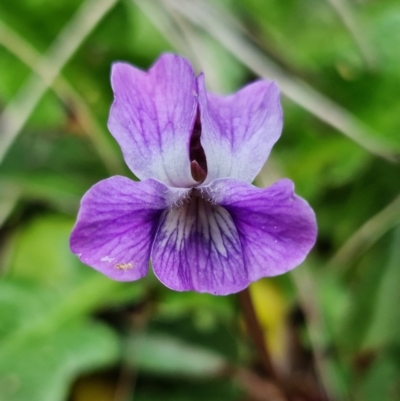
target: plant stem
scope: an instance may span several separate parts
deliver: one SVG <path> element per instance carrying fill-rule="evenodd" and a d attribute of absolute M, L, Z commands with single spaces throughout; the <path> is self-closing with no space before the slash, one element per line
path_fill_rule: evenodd
<path fill-rule="evenodd" d="M 248 331 L 256 347 L 266 374 L 276 385 L 282 392 L 288 401 L 290 401 L 291 398 L 288 393 L 274 367 L 268 350 L 264 340 L 264 335 L 257 317 L 251 297 L 249 289 L 247 288 L 239 293 L 238 294 L 239 299 Z"/>
<path fill-rule="evenodd" d="M 246 289 L 238 293 L 239 298 L 246 323 L 247 328 L 258 351 L 264 368 L 266 373 L 270 378 L 275 380 L 277 377 L 275 370 L 272 363 L 271 358 L 265 344 L 263 332 L 261 328 L 255 312 L 249 289 L 247 287 Z"/>

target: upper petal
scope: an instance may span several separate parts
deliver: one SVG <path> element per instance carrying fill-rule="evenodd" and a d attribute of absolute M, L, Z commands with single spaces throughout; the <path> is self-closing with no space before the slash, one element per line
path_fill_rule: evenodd
<path fill-rule="evenodd" d="M 280 180 L 269 188 L 261 189 L 240 181 L 232 179 L 221 179 L 212 183 L 208 189 L 214 200 L 229 212 L 239 233 L 245 265 L 250 282 L 265 276 L 274 276 L 284 273 L 300 264 L 314 245 L 316 240 L 317 228 L 315 214 L 306 201 L 294 194 L 294 185 L 289 179 Z"/>
<path fill-rule="evenodd" d="M 163 210 L 167 207 L 168 189 L 165 185 L 154 180 L 148 180 L 141 182 L 135 182 L 124 177 L 116 176 L 97 183 L 83 197 L 76 224 L 71 235 L 70 244 L 72 251 L 79 256 L 82 261 L 115 280 L 124 281 L 136 280 L 147 274 L 150 256 L 150 252 L 154 237 Z"/>
<path fill-rule="evenodd" d="M 155 178 L 170 186 L 177 187 L 189 187 L 195 184 L 190 172 L 189 145 L 192 130 L 196 116 L 197 108 L 197 83 L 191 66 L 187 60 L 171 54 L 163 54 L 149 71 L 145 72 L 125 63 L 117 63 L 113 65 L 111 77 L 112 86 L 114 93 L 114 102 L 111 109 L 108 124 L 109 130 L 118 142 L 122 150 L 126 162 L 134 174 L 140 179 Z"/>
<path fill-rule="evenodd" d="M 231 216 L 224 208 L 210 203 L 192 192 L 191 198 L 179 207 L 172 208 L 164 215 L 154 242 L 152 253 L 152 261 L 155 274 L 166 286 L 178 291 L 193 290 L 199 292 L 206 292 L 218 295 L 224 295 L 240 291 L 247 286 L 249 282 L 243 264 L 243 259 L 239 235 Z"/>
<path fill-rule="evenodd" d="M 204 84 L 204 76 L 200 75 L 198 79 L 199 101 L 202 128 L 201 141 L 207 160 L 208 174 L 205 184 L 209 183 L 216 178 L 232 177 L 251 182 L 259 172 L 268 157 L 273 146 L 280 136 L 282 128 L 282 112 L 280 104 L 279 90 L 274 82 L 264 81 L 258 81 L 247 86 L 233 95 L 222 97 L 207 93 Z"/>

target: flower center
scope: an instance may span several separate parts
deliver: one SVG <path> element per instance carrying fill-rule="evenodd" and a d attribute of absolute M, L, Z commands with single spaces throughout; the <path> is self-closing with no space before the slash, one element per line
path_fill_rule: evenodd
<path fill-rule="evenodd" d="M 192 136 L 191 136 L 189 153 L 190 161 L 191 173 L 194 180 L 200 183 L 204 182 L 207 175 L 207 163 L 205 153 L 200 141 L 201 133 L 201 126 L 200 113 L 198 110 L 193 129 Z"/>

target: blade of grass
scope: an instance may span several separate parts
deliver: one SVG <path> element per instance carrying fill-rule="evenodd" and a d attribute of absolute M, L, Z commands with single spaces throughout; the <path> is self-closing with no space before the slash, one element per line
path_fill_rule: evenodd
<path fill-rule="evenodd" d="M 345 243 L 337 252 L 328 263 L 327 267 L 338 271 L 342 274 L 346 274 L 351 265 L 351 262 L 364 252 L 386 233 L 400 223 L 400 195 L 392 201 L 392 202 L 362 225 Z"/>
<path fill-rule="evenodd" d="M 210 46 L 205 41 L 205 35 L 201 32 L 186 19 L 182 15 L 170 11 L 168 14 L 171 19 L 171 23 L 177 26 L 180 30 L 182 36 L 186 41 L 187 45 L 191 50 L 192 55 L 190 59 L 198 70 L 198 72 L 202 72 L 207 71 L 207 86 L 213 91 L 217 93 L 224 92 L 221 84 L 222 78 L 219 70 L 215 64 L 218 63 L 218 59 L 210 51 Z"/>
<path fill-rule="evenodd" d="M 180 15 L 171 11 L 167 12 L 163 11 L 161 5 L 154 2 L 148 2 L 144 0 L 133 0 L 132 3 L 136 5 L 179 53 L 187 57 L 198 72 L 207 71 L 207 83 L 209 88 L 215 92 L 222 92 L 218 72 L 214 65 L 217 60 L 209 53 L 209 48 L 197 30 L 187 19 Z M 168 3 L 163 5 L 168 8 Z"/>
<path fill-rule="evenodd" d="M 11 185 L 7 186 L 5 184 L 2 188 L 2 193 L 0 197 L 0 229 L 14 209 L 18 202 L 21 194 L 19 190 L 16 186 Z"/>
<path fill-rule="evenodd" d="M 239 60 L 259 76 L 265 78 L 276 79 L 283 94 L 309 112 L 336 129 L 373 154 L 391 161 L 398 161 L 400 157 L 400 149 L 394 145 L 380 138 L 377 133 L 346 109 L 336 103 L 303 81 L 292 75 L 287 73 L 276 64 L 242 33 L 244 27 L 238 28 L 239 22 L 232 23 L 233 16 L 226 17 L 224 12 L 208 2 L 196 0 L 189 2 L 178 0 L 163 0 L 162 4 L 166 4 L 177 13 L 183 15 L 193 24 L 208 33 L 219 42 Z"/>
<path fill-rule="evenodd" d="M 169 14 L 164 12 L 163 8 L 155 1 L 150 2 L 148 1 L 138 1 L 134 0 L 131 2 L 137 6 L 137 7 L 143 14 L 163 35 L 174 48 L 180 53 L 192 59 L 192 58 L 196 59 L 195 53 L 188 43 L 178 27 L 173 21 Z"/>
<path fill-rule="evenodd" d="M 327 0 L 328 2 L 338 15 L 342 21 L 344 25 L 352 37 L 355 43 L 358 47 L 359 51 L 363 58 L 369 70 L 374 71 L 377 67 L 377 59 L 372 47 L 368 41 L 368 37 L 366 32 L 361 27 L 352 8 L 346 0 Z"/>
<path fill-rule="evenodd" d="M 75 14 L 50 47 L 46 54 L 42 56 L 38 63 L 37 71 L 45 71 L 47 72 L 39 77 L 34 72 L 14 98 L 7 106 L 0 119 L 1 136 L 0 149 L 0 164 L 8 150 L 23 127 L 46 91 L 53 83 L 65 65 L 70 59 L 78 48 L 97 25 L 119 0 L 86 0 L 79 8 Z"/>
<path fill-rule="evenodd" d="M 322 314 L 319 305 L 320 303 L 316 296 L 315 280 L 308 266 L 304 265 L 300 268 L 294 269 L 290 274 L 292 278 L 298 294 L 298 298 L 303 312 L 306 318 L 308 332 L 317 373 L 322 384 L 327 394 L 329 400 L 349 400 L 350 398 L 343 380 L 340 370 L 338 370 L 332 356 L 326 352 L 327 345 L 325 336 L 327 332 Z"/>
<path fill-rule="evenodd" d="M 106 139 L 108 134 L 98 122 L 96 118 L 91 111 L 85 100 L 70 84 L 60 73 L 50 87 L 66 106 L 72 105 L 77 114 L 76 118 L 78 122 L 91 141 L 99 156 L 111 175 L 123 173 L 123 167 L 120 156 L 115 152 Z M 45 63 L 39 64 L 40 54 L 29 43 L 10 27 L 0 20 L 0 44 L 16 57 L 30 68 L 44 82 L 46 81 L 47 73 L 50 67 Z"/>

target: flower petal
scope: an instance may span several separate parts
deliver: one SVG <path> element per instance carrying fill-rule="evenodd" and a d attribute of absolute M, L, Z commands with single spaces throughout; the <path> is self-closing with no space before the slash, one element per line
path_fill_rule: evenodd
<path fill-rule="evenodd" d="M 148 180 L 141 182 L 135 182 L 125 177 L 115 176 L 97 183 L 83 197 L 77 221 L 71 236 L 70 245 L 73 252 L 79 256 L 82 261 L 113 279 L 121 281 L 129 281 L 136 280 L 146 275 L 148 270 L 151 248 L 156 231 L 158 227 L 162 211 L 167 207 L 166 196 L 168 189 L 165 185 L 154 180 Z"/>
<path fill-rule="evenodd" d="M 196 184 L 191 175 L 189 155 L 189 146 L 191 134 L 197 111 L 197 83 L 191 66 L 186 59 L 170 54 L 164 54 L 146 73 L 126 63 L 117 63 L 113 65 L 111 78 L 114 95 L 114 102 L 111 109 L 108 124 L 109 130 L 118 142 L 122 150 L 126 163 L 139 179 L 155 178 L 172 187 L 189 187 Z"/>
<path fill-rule="evenodd" d="M 247 275 L 244 269 L 240 240 L 236 228 L 230 215 L 224 208 L 214 205 L 192 192 L 191 199 L 179 208 L 174 208 L 167 212 L 161 222 L 160 227 L 155 239 L 152 254 L 153 269 L 160 281 L 168 287 L 178 291 L 193 290 L 199 292 L 206 292 L 218 295 L 223 295 L 240 291 L 248 285 Z"/>
<path fill-rule="evenodd" d="M 205 184 L 210 183 L 213 179 L 231 177 L 250 182 L 254 179 L 267 159 L 273 146 L 280 136 L 282 128 L 282 112 L 280 104 L 279 91 L 275 83 L 267 81 L 259 81 L 247 86 L 235 94 L 223 97 L 207 93 L 204 84 L 204 75 L 198 77 L 199 103 L 202 129 L 201 136 L 201 143 L 207 159 L 208 175 Z"/>
<path fill-rule="evenodd" d="M 221 179 L 213 182 L 207 189 L 217 203 L 225 208 L 231 215 L 239 234 L 244 258 L 244 263 L 248 273 L 249 281 L 255 281 L 262 277 L 279 275 L 292 269 L 301 263 L 316 242 L 317 228 L 315 214 L 306 201 L 294 194 L 294 185 L 289 179 L 280 180 L 269 188 L 261 189 L 244 182 L 232 179 Z"/>

